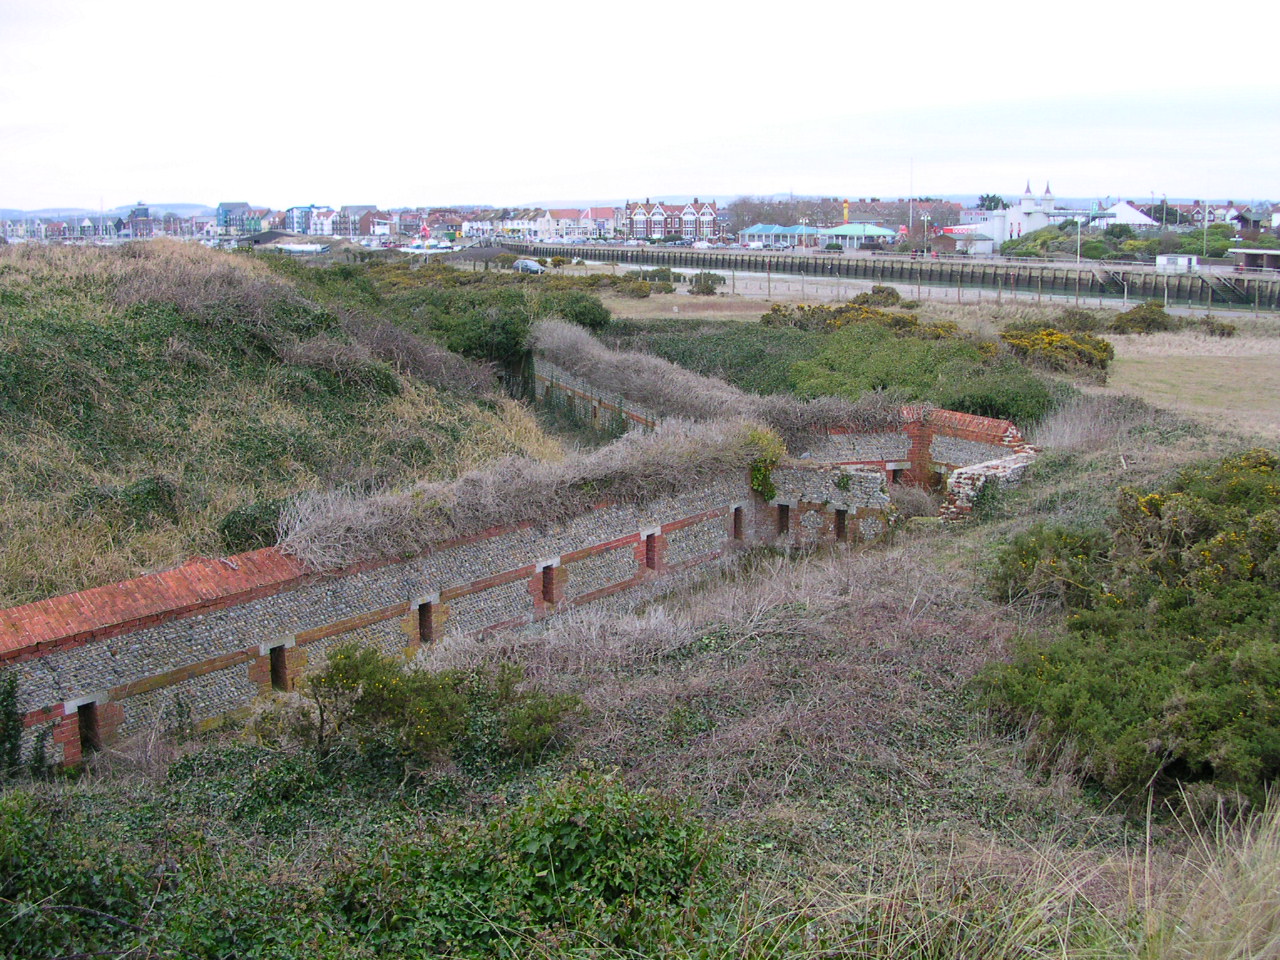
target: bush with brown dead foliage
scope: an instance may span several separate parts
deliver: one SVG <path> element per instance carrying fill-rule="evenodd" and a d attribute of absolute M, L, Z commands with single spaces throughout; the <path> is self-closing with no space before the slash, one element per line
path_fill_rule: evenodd
<path fill-rule="evenodd" d="M 414 555 L 443 540 L 522 522 L 556 523 L 587 512 L 600 502 L 646 503 L 700 487 L 734 471 L 743 471 L 761 453 L 760 446 L 769 433 L 738 419 L 701 423 L 674 420 L 661 423 L 653 432 L 634 431 L 596 451 L 554 463 L 510 457 L 449 482 L 421 485 L 407 492 L 389 492 L 365 498 L 339 491 L 306 494 L 295 499 L 282 513 L 280 548 L 318 569 L 334 569 L 359 560 Z"/>

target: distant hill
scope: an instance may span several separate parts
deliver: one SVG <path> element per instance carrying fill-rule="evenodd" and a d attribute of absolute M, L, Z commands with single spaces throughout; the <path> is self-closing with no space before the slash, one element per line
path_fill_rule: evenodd
<path fill-rule="evenodd" d="M 44 208 L 32 210 L 23 210 L 15 208 L 0 208 L 0 219 L 56 218 L 81 217 L 94 217 L 104 214 L 111 216 L 126 216 L 138 204 L 129 204 L 104 210 L 81 208 Z M 179 202 L 175 203 L 146 203 L 153 216 L 171 213 L 184 217 L 213 214 L 216 208 L 203 204 Z"/>

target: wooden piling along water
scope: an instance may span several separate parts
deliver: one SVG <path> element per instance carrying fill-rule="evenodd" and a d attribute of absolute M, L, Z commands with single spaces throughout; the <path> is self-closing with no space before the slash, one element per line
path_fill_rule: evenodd
<path fill-rule="evenodd" d="M 1280 277 L 1203 274 L 1160 274 L 1148 269 L 1108 267 L 1105 261 L 1083 263 L 1078 270 L 1075 264 L 971 261 L 924 258 L 913 260 L 897 256 L 817 256 L 761 253 L 753 251 L 703 251 L 680 248 L 555 246 L 503 241 L 502 247 L 523 255 L 573 258 L 586 257 L 597 261 L 698 270 L 750 272 L 959 288 L 974 288 L 1019 293 L 1123 301 L 1126 292 L 1130 304 L 1149 299 L 1167 300 L 1170 305 L 1196 308 L 1231 307 L 1258 310 L 1280 310 Z"/>

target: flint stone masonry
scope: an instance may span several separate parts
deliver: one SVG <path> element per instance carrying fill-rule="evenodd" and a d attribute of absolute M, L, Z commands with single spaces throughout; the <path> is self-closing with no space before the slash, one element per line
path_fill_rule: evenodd
<path fill-rule="evenodd" d="M 1009 448 L 1001 445 L 979 442 L 942 435 L 934 435 L 930 447 L 930 454 L 934 462 L 952 469 L 960 465 L 984 462 L 1002 458 L 1009 454 Z"/>
<path fill-rule="evenodd" d="M 566 564 L 569 574 L 564 596 L 568 599 L 574 599 L 621 584 L 634 582 L 640 575 L 636 544 L 624 543 Z"/>
<path fill-rule="evenodd" d="M 104 742 L 185 721 L 203 727 L 246 708 L 278 684 L 290 690 L 305 672 L 323 668 L 333 648 L 351 641 L 409 659 L 443 637 L 532 624 L 584 602 L 622 612 L 647 598 L 658 583 L 682 582 L 707 565 L 753 544 L 817 545 L 874 540 L 887 532 L 890 508 L 885 486 L 886 470 L 923 478 L 936 455 L 961 456 L 994 449 L 1009 454 L 952 472 L 945 516 L 963 518 L 984 482 L 1016 483 L 1035 455 L 1009 423 L 954 413 L 907 408 L 903 430 L 862 436 L 834 430 L 805 461 L 789 461 L 771 471 L 777 494 L 769 503 L 751 489 L 749 471 L 735 471 L 700 487 L 641 506 L 605 503 L 565 522 L 506 526 L 440 543 L 413 559 L 359 563 L 340 570 L 314 572 L 273 548 L 220 559 L 198 559 L 171 571 L 0 611 L 0 668 L 17 671 L 25 758 L 43 741 L 48 760 L 69 765 L 82 759 L 77 705 L 92 700 Z M 644 426 L 654 423 L 653 414 L 538 361 L 537 390 L 565 389 L 589 409 L 611 409 Z M 849 454 L 870 464 L 858 468 L 812 457 L 842 459 Z M 273 672 L 272 649 L 284 649 Z"/>
<path fill-rule="evenodd" d="M 772 477 L 777 490 L 776 500 L 789 503 L 807 502 L 847 510 L 862 508 L 887 510 L 889 502 L 882 471 L 831 464 L 792 464 L 776 467 Z"/>
<path fill-rule="evenodd" d="M 903 432 L 865 434 L 838 434 L 825 436 L 811 446 L 810 453 L 812 459 L 827 462 L 848 463 L 899 462 L 908 460 L 911 452 L 911 439 Z"/>
<path fill-rule="evenodd" d="M 702 519 L 667 534 L 663 560 L 667 566 L 677 566 L 697 559 L 718 556 L 727 539 L 723 514 Z"/>
<path fill-rule="evenodd" d="M 215 561 L 198 561 L 171 572 L 0 612 L 0 664 L 18 672 L 20 707 L 27 721 L 22 744 L 28 757 L 42 731 L 51 731 L 45 751 L 52 763 L 80 760 L 74 701 L 90 697 L 116 711 L 115 737 L 176 725 L 179 715 L 199 727 L 243 709 L 272 688 L 271 648 L 285 646 L 288 687 L 305 671 L 323 668 L 333 647 L 353 641 L 391 655 L 414 655 L 421 647 L 418 606 L 428 600 L 440 618 L 434 639 L 535 622 L 576 603 L 608 598 L 611 607 L 624 609 L 623 590 L 715 560 L 744 545 L 772 538 L 766 503 L 750 490 L 745 469 L 695 489 L 644 505 L 606 504 L 563 523 L 507 527 L 440 545 L 424 555 L 403 561 L 365 564 L 329 573 L 310 573 L 272 549 Z M 741 540 L 734 539 L 734 509 L 741 509 Z M 219 577 L 235 581 L 232 591 L 219 593 Z M 819 473 L 808 467 L 796 473 L 814 483 Z M 67 628 L 60 632 L 50 617 L 64 616 Z M 542 570 L 552 564 L 550 582 Z"/>
<path fill-rule="evenodd" d="M 593 410 L 620 414 L 635 424 L 648 427 L 654 426 L 660 418 L 656 413 L 618 394 L 596 386 L 539 357 L 535 365 L 534 385 L 535 395 L 538 400 L 546 400 L 549 391 L 559 392 L 561 399 L 573 404 L 576 415 L 585 420 L 591 420 Z"/>

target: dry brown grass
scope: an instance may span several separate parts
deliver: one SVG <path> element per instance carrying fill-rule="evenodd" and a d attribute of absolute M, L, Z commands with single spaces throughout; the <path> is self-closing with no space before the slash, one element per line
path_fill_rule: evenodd
<path fill-rule="evenodd" d="M 942 504 L 942 498 L 940 494 L 915 486 L 895 483 L 888 486 L 890 500 L 898 514 L 904 518 L 925 517 L 937 517 Z"/>
<path fill-rule="evenodd" d="M 1134 431 L 1146 428 L 1158 429 L 1162 425 L 1174 427 L 1177 419 L 1135 398 L 1095 394 L 1074 397 L 1057 407 L 1028 433 L 1028 441 L 1047 450 L 1059 453 L 1099 452 L 1117 442 L 1132 442 Z"/>
<path fill-rule="evenodd" d="M 453 353 L 437 343 L 418 337 L 401 327 L 387 321 L 349 316 L 344 318 L 344 327 L 351 337 L 374 357 L 389 363 L 400 373 L 426 382 L 437 388 L 467 394 L 483 395 L 494 393 L 498 387 L 495 372 L 491 365 L 475 362 Z"/>
<path fill-rule="evenodd" d="M 86 299 L 98 300 L 105 291 L 113 304 L 121 309 L 143 302 L 172 302 L 189 317 L 208 318 L 218 312 L 245 325 L 265 325 L 279 303 L 301 299 L 292 287 L 274 277 L 266 266 L 244 257 L 235 257 L 191 243 L 162 240 L 103 248 L 35 245 L 27 244 L 0 248 L 0 287 L 28 296 L 50 287 L 73 292 Z"/>
<path fill-rule="evenodd" d="M 813 835 L 823 803 L 841 797 L 868 818 L 848 831 L 857 835 L 912 814 L 898 804 L 905 794 L 942 804 L 955 779 L 1010 780 L 1022 818 L 1042 800 L 1009 754 L 996 770 L 974 770 L 994 755 L 959 698 L 968 678 L 1001 653 L 1016 624 L 997 607 L 977 599 L 966 574 L 934 564 L 929 540 L 916 540 L 888 551 L 824 555 L 798 561 L 767 557 L 745 573 L 728 572 L 717 582 L 653 602 L 636 617 L 587 608 L 558 621 L 545 636 L 509 635 L 478 641 L 451 639 L 430 653 L 433 667 L 515 660 L 540 684 L 577 692 L 590 708 L 574 754 L 621 767 L 635 782 L 694 797 L 711 810 Z M 985 814 L 954 797 L 956 817 L 981 819 Z"/>
<path fill-rule="evenodd" d="M 1263 438 L 1268 442 L 1280 441 L 1280 337 L 1240 337 L 1225 339 L 1180 333 L 1145 336 L 1112 337 L 1117 355 L 1110 368 L 1109 391 L 1131 394 L 1194 418 L 1210 426 L 1222 425 Z"/>
<path fill-rule="evenodd" d="M 759 451 L 756 438 L 760 431 L 737 419 L 698 424 L 670 419 L 651 432 L 634 431 L 596 451 L 555 462 L 509 457 L 450 481 L 420 485 L 411 490 L 363 497 L 339 490 L 306 494 L 294 499 L 282 515 L 280 548 L 318 569 L 333 569 L 358 560 L 417 554 L 438 541 L 520 522 L 555 523 L 585 513 L 603 499 L 618 503 L 645 503 L 704 485 L 731 472 L 744 470 Z"/>

